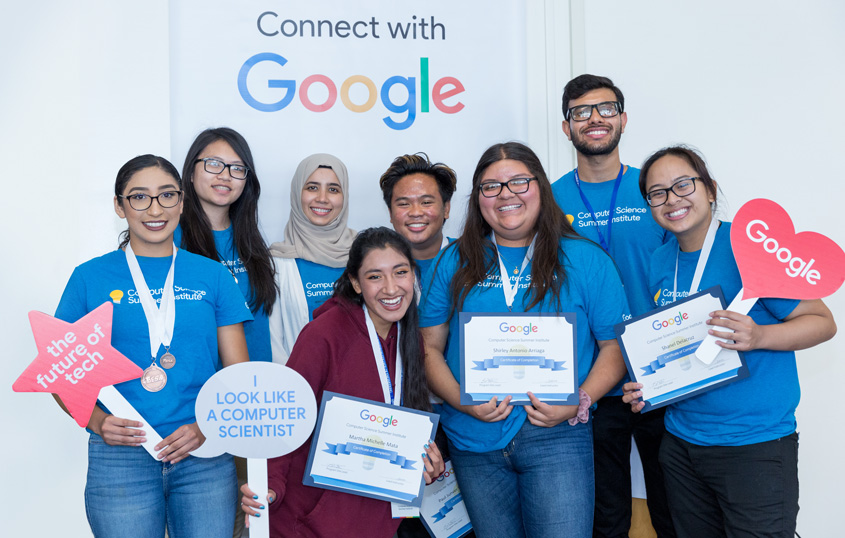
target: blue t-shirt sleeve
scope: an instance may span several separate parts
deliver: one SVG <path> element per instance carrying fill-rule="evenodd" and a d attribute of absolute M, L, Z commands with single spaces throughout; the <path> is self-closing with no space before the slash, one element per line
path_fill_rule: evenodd
<path fill-rule="evenodd" d="M 768 298 L 762 298 L 758 300 L 758 302 L 762 308 L 766 309 L 771 315 L 781 321 L 782 321 L 791 314 L 801 301 L 794 299 Z"/>
<path fill-rule="evenodd" d="M 596 246 L 587 244 L 585 250 L 585 271 L 579 271 L 579 275 L 586 277 L 582 282 L 585 288 L 587 315 L 591 330 L 597 340 L 610 340 L 616 338 L 614 326 L 628 318 L 630 314 L 627 300 L 618 270 L 610 257 Z"/>
<path fill-rule="evenodd" d="M 89 313 L 86 296 L 86 290 L 85 281 L 81 274 L 81 268 L 77 267 L 73 272 L 65 288 L 55 313 L 55 317 L 62 320 L 70 323 L 74 323 Z"/>
<path fill-rule="evenodd" d="M 457 250 L 453 243 L 448 247 L 443 249 L 434 260 L 425 275 L 422 297 L 420 303 L 420 327 L 426 327 L 440 325 L 449 321 L 451 310 L 451 300 L 450 285 L 457 261 Z"/>
<path fill-rule="evenodd" d="M 253 320 L 253 317 L 241 291 L 232 276 L 225 267 L 218 263 L 214 263 L 214 271 L 216 272 L 217 284 L 217 298 L 215 306 L 215 315 L 217 326 L 220 327 Z"/>

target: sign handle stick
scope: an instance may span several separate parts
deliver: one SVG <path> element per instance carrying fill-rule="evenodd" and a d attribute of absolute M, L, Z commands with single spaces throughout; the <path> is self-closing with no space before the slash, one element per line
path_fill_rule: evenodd
<path fill-rule="evenodd" d="M 717 338 L 711 335 L 707 335 L 695 352 L 695 356 L 704 363 L 708 365 L 711 364 L 722 349 L 716 343 L 717 340 L 726 341 L 728 340 Z M 744 287 L 736 296 L 727 308 L 727 310 L 746 315 L 757 301 L 757 298 L 745 299 L 743 297 Z M 727 328 L 720 328 L 720 331 L 734 332 Z"/>
<path fill-rule="evenodd" d="M 269 538 L 269 503 L 267 502 L 268 486 L 267 459 L 261 458 L 247 458 L 247 471 L 249 486 L 252 491 L 258 496 L 260 502 L 266 506 L 265 510 L 261 511 L 262 517 L 251 517 L 249 524 L 249 532 L 250 538 Z"/>
<path fill-rule="evenodd" d="M 113 385 L 102 387 L 97 398 L 108 408 L 110 413 L 116 417 L 137 421 L 143 423 L 143 429 L 146 433 L 146 437 L 147 441 L 141 445 L 145 448 L 150 455 L 155 459 L 157 453 L 153 448 L 163 440 L 160 436 L 144 418 L 134 408 Z"/>

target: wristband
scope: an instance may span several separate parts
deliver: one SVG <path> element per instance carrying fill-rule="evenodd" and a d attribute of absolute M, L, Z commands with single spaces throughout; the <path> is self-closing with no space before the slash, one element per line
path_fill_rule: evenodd
<path fill-rule="evenodd" d="M 579 388 L 579 403 L 578 410 L 575 417 L 568 419 L 569 425 L 574 426 L 580 423 L 587 423 L 589 420 L 589 410 L 592 404 L 592 401 L 589 395 L 583 389 Z"/>

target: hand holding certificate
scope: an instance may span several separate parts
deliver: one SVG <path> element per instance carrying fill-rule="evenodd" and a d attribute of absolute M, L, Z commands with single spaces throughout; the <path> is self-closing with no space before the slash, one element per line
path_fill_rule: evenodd
<path fill-rule="evenodd" d="M 615 326 L 616 333 L 631 380 L 642 384 L 643 412 L 666 405 L 748 376 L 748 371 L 742 356 L 736 351 L 723 349 L 712 363 L 706 364 L 695 356 L 695 352 L 708 333 L 709 326 L 705 323 L 712 311 L 724 309 L 725 302 L 720 288 L 716 286 Z"/>
<path fill-rule="evenodd" d="M 527 393 L 531 392 L 539 399 L 548 404 L 578 405 L 577 367 L 575 359 L 575 315 L 567 313 L 554 315 L 511 313 L 460 313 L 461 363 L 461 404 L 468 405 L 487 403 L 493 396 L 503 401 L 506 396 L 512 396 L 511 403 L 531 404 Z"/>
<path fill-rule="evenodd" d="M 425 446 L 434 436 L 439 419 L 438 415 L 325 391 L 303 481 L 306 485 L 411 505 L 419 507 L 422 500 L 424 463 L 421 456 Z"/>

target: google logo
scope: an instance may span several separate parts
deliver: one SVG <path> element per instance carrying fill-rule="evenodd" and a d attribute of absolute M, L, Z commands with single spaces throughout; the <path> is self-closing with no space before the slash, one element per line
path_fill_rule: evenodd
<path fill-rule="evenodd" d="M 682 313 L 679 311 L 678 315 L 663 321 L 656 320 L 652 323 L 653 329 L 657 331 L 674 325 L 678 326 L 682 325 L 683 321 L 688 319 L 688 313 Z"/>
<path fill-rule="evenodd" d="M 393 418 L 392 415 L 390 417 L 386 417 L 378 416 L 370 414 L 368 410 L 365 409 L 361 411 L 360 416 L 363 420 L 373 422 L 381 425 L 386 428 L 389 426 L 398 426 L 398 420 Z"/>
<path fill-rule="evenodd" d="M 266 83 L 268 88 L 277 88 L 283 91 L 278 101 L 267 103 L 257 100 L 249 90 L 247 79 L 252 69 L 261 62 L 272 62 L 283 68 L 289 60 L 275 53 L 263 52 L 254 55 L 245 61 L 238 74 L 238 89 L 241 96 L 248 105 L 262 112 L 274 112 L 284 109 L 292 103 L 298 89 L 299 100 L 306 109 L 313 112 L 325 112 L 335 105 L 339 96 L 344 107 L 355 113 L 363 113 L 372 109 L 380 97 L 382 105 L 391 113 L 408 115 L 401 121 L 388 115 L 381 120 L 393 130 L 405 130 L 414 123 L 417 112 L 417 78 L 398 75 L 387 78 L 378 90 L 374 81 L 364 75 L 353 75 L 342 81 L 338 92 L 338 85 L 329 77 L 322 74 L 313 74 L 306 77 L 299 83 L 295 80 L 270 78 Z M 428 58 L 420 58 L 419 112 L 429 113 L 431 102 L 440 111 L 447 114 L 454 114 L 464 109 L 464 104 L 459 101 L 449 104 L 445 101 L 465 91 L 463 84 L 456 78 L 447 76 L 439 79 L 429 87 Z M 314 103 L 309 95 L 309 88 L 321 84 L 329 94 L 322 103 Z M 353 102 L 349 91 L 356 85 L 362 85 L 366 91 L 367 99 L 362 103 Z M 389 94 L 394 86 L 404 87 L 407 98 L 405 102 L 395 103 Z"/>
<path fill-rule="evenodd" d="M 499 330 L 504 333 L 510 332 L 513 333 L 521 333 L 525 335 L 529 335 L 531 333 L 536 333 L 539 331 L 539 327 L 534 325 L 530 322 L 528 325 L 520 326 L 510 325 L 506 322 L 502 322 L 499 327 Z"/>

